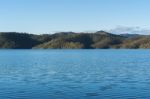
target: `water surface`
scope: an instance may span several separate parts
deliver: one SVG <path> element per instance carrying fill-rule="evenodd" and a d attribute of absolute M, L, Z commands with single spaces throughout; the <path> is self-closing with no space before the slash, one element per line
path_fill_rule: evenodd
<path fill-rule="evenodd" d="M 0 50 L 0 99 L 148 99 L 150 96 L 150 50 Z"/>

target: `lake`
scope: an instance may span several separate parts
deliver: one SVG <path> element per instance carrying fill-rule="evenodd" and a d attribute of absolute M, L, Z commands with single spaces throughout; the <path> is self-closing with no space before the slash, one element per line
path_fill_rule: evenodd
<path fill-rule="evenodd" d="M 150 50 L 117 50 L 113 49 L 107 50 L 98 50 L 93 50 L 0 50 L 0 99 L 148 99 L 150 96 Z"/>

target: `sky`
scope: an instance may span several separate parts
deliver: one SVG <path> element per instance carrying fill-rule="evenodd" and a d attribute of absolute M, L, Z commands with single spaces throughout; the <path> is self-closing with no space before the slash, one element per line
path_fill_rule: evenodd
<path fill-rule="evenodd" d="M 122 26 L 129 27 L 138 27 L 146 29 L 150 29 L 150 0 L 0 0 L 0 31 L 5 32 L 19 32 L 38 33 L 36 34 L 43 33 L 51 33 L 63 31 L 85 32 L 86 31 L 108 30 Z"/>

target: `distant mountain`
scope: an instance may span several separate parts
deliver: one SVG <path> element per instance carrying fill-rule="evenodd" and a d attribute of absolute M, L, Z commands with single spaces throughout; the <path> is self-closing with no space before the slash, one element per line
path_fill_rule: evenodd
<path fill-rule="evenodd" d="M 113 34 L 103 31 L 98 31 L 94 33 L 81 33 L 67 32 L 63 32 L 52 34 L 35 35 L 31 34 L 24 33 L 8 32 L 1 32 L 0 35 L 0 48 L 9 49 L 33 49 L 31 48 L 38 49 L 99 49 L 118 48 L 130 48 L 134 49 L 141 48 L 150 48 L 150 36 L 148 35 L 130 34 L 118 34 L 120 35 Z"/>
<path fill-rule="evenodd" d="M 123 26 L 119 26 L 113 29 L 109 30 L 108 31 L 108 32 L 116 34 L 127 34 L 125 33 L 130 34 L 142 34 L 149 35 L 150 34 L 150 30 L 149 29 L 145 29 L 138 27 L 127 27 Z"/>
<path fill-rule="evenodd" d="M 128 34 L 119 34 L 124 37 L 131 38 L 143 36 L 145 35 L 135 34 L 130 34 L 126 33 Z"/>

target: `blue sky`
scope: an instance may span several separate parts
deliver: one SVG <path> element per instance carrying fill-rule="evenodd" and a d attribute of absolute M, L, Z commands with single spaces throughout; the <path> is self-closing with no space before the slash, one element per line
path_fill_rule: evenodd
<path fill-rule="evenodd" d="M 104 29 L 111 29 L 120 26 L 136 27 L 137 26 L 143 28 L 150 29 L 150 0 L 0 0 L 0 31 L 5 31 L 3 32 L 12 31 L 20 32 L 41 33 L 50 33 L 62 31 L 73 31 L 77 32 L 82 31 L 92 31 Z"/>

